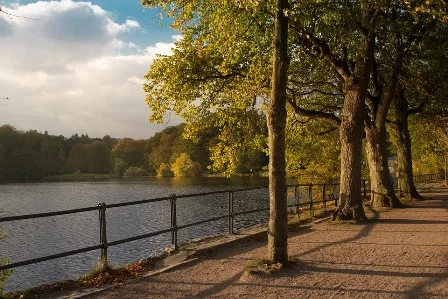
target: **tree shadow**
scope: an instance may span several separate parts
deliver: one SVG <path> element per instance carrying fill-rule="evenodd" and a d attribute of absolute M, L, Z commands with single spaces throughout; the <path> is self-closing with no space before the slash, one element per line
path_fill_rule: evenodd
<path fill-rule="evenodd" d="M 372 210 L 373 216 L 368 220 L 361 223 L 351 224 L 353 225 L 360 226 L 364 226 L 363 229 L 358 232 L 355 236 L 349 238 L 338 240 L 340 241 L 328 243 L 315 247 L 311 249 L 296 255 L 291 256 L 298 259 L 301 256 L 316 252 L 326 248 L 354 241 L 366 237 L 370 234 L 379 218 L 379 213 L 376 211 Z"/>
<path fill-rule="evenodd" d="M 436 273 L 436 275 L 432 276 L 421 276 L 429 278 L 427 280 L 422 282 L 415 285 L 411 288 L 407 290 L 406 291 L 406 298 L 412 299 L 420 297 L 426 298 L 429 294 L 423 290 L 426 288 L 432 286 L 447 279 L 448 279 L 448 268 L 446 267 L 442 267 L 446 270 L 445 271 L 441 273 Z M 448 255 L 445 255 L 445 261 L 448 261 Z"/>
<path fill-rule="evenodd" d="M 224 290 L 230 286 L 234 285 L 241 277 L 243 274 L 244 276 L 244 271 L 243 271 L 236 274 L 230 278 L 222 282 L 214 284 L 214 285 L 207 289 L 194 295 L 196 297 L 200 297 L 207 298 L 212 297 L 217 294 Z"/>
<path fill-rule="evenodd" d="M 448 224 L 448 221 L 438 220 L 433 220 L 415 219 L 378 219 L 374 222 L 377 224 L 403 224 L 408 225 L 415 224 L 419 225 L 430 224 Z"/>

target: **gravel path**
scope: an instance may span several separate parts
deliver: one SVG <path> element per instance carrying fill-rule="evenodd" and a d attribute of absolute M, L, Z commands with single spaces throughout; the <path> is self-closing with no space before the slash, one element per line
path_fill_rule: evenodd
<path fill-rule="evenodd" d="M 448 189 L 439 185 L 431 200 L 407 203 L 408 208 L 369 214 L 370 222 L 363 224 L 330 224 L 326 222 L 312 225 L 292 234 L 289 239 L 289 254 L 299 260 L 296 264 L 271 275 L 247 275 L 244 271 L 247 264 L 254 259 L 266 257 L 265 240 L 252 241 L 230 248 L 222 249 L 170 271 L 151 277 L 144 278 L 87 297 L 90 298 L 207 298 L 211 297 L 220 298 L 448 298 Z"/>

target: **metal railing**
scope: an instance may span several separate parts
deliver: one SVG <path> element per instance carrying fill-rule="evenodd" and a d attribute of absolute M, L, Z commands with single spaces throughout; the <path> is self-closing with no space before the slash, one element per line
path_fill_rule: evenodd
<path fill-rule="evenodd" d="M 436 174 L 426 174 L 418 175 L 414 176 L 414 183 L 427 183 L 441 181 L 444 179 L 444 175 L 440 173 Z"/>
<path fill-rule="evenodd" d="M 187 228 L 227 218 L 228 220 L 228 234 L 234 234 L 234 217 L 244 215 L 270 210 L 269 207 L 265 207 L 235 212 L 235 203 L 234 194 L 240 192 L 254 190 L 268 189 L 268 187 L 256 187 L 219 191 L 180 195 L 173 194 L 167 197 L 158 198 L 136 201 L 111 204 L 99 203 L 98 206 L 53 212 L 3 217 L 0 218 L 0 223 L 30 219 L 50 217 L 93 211 L 98 211 L 99 217 L 99 244 L 59 253 L 12 263 L 4 265 L 0 265 L 0 271 L 42 262 L 96 250 L 100 250 L 101 259 L 107 261 L 109 247 L 138 240 L 154 237 L 166 233 L 171 233 L 171 243 L 175 250 L 178 250 L 178 231 Z M 107 231 L 106 210 L 111 209 L 136 205 L 149 204 L 164 201 L 170 201 L 170 228 L 147 233 L 113 241 L 107 241 Z M 219 194 L 227 194 L 228 210 L 227 214 L 181 225 L 178 225 L 177 216 L 177 202 L 182 199 Z M 322 210 L 327 211 L 327 202 L 334 201 L 337 205 L 337 198 L 338 184 L 308 184 L 288 185 L 288 194 L 294 194 L 289 200 L 294 202 L 286 206 L 293 209 L 295 214 L 300 215 L 302 206 L 309 210 L 310 216 L 314 216 L 314 209 L 316 204 L 322 204 Z M 317 196 L 320 200 L 314 200 Z M 303 198 L 302 194 L 308 195 Z"/>
<path fill-rule="evenodd" d="M 234 211 L 234 193 L 253 190 L 268 189 L 268 187 L 255 187 L 209 192 L 180 195 L 173 194 L 167 197 L 112 204 L 100 203 L 96 206 L 53 212 L 3 217 L 0 218 L 0 223 L 30 219 L 51 217 L 93 211 L 98 211 L 99 215 L 99 244 L 59 253 L 12 263 L 4 265 L 0 265 L 0 271 L 60 258 L 96 250 L 100 249 L 100 255 L 102 259 L 107 260 L 108 254 L 108 247 L 143 239 L 154 237 L 166 233 L 171 233 L 171 243 L 176 251 L 178 248 L 178 232 L 179 230 L 227 218 L 228 220 L 228 234 L 234 234 L 234 218 L 238 216 L 256 213 L 257 212 L 268 211 L 270 207 L 266 207 L 236 212 Z M 143 234 L 109 242 L 107 239 L 107 231 L 106 210 L 110 209 L 136 205 L 149 204 L 164 201 L 170 201 L 170 228 Z M 203 220 L 181 225 L 177 224 L 177 201 L 181 199 L 228 193 L 228 213 Z M 293 194 L 292 198 L 294 203 L 286 206 L 293 209 L 294 213 L 298 216 L 301 212 L 301 207 L 305 207 L 309 210 L 310 216 L 314 216 L 314 208 L 316 204 L 322 204 L 322 210 L 327 211 L 327 202 L 334 202 L 337 207 L 338 196 L 337 183 L 324 183 L 320 184 L 306 184 L 288 185 L 288 195 Z M 438 181 L 443 179 L 443 174 L 426 174 L 414 176 L 415 183 L 421 183 Z M 367 198 L 369 190 L 369 182 L 363 179 L 362 182 L 362 191 L 365 199 Z M 302 194 L 307 194 L 306 198 L 302 198 Z M 319 197 L 319 200 L 314 200 L 315 197 Z"/>

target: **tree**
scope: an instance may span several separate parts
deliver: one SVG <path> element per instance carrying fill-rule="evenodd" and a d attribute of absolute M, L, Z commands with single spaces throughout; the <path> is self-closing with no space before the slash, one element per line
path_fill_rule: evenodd
<path fill-rule="evenodd" d="M 32 181 L 41 179 L 44 175 L 43 163 L 42 162 L 41 155 L 37 152 L 27 147 L 23 147 L 17 151 L 10 154 L 8 158 L 8 162 L 6 168 L 6 177 L 13 180 L 17 180 Z"/>
<path fill-rule="evenodd" d="M 339 119 L 332 114 L 313 111 L 305 111 L 298 106 L 297 102 L 291 100 L 290 102 L 296 112 L 315 117 L 321 117 L 339 126 L 341 150 L 340 165 L 340 201 L 333 218 L 362 220 L 366 218 L 363 207 L 361 193 L 361 179 L 362 143 L 364 128 L 364 124 L 367 114 L 365 107 L 365 100 L 374 60 L 375 38 L 375 32 L 380 11 L 380 7 L 368 1 L 361 1 L 354 3 L 337 4 L 331 1 L 322 3 L 313 3 L 309 2 L 297 3 L 294 9 L 295 13 L 291 20 L 294 38 L 307 55 L 312 57 L 316 60 L 324 62 L 324 64 L 342 84 L 343 106 L 339 113 Z M 330 80 L 327 85 L 332 85 Z"/>
<path fill-rule="evenodd" d="M 340 161 L 339 157 L 340 151 L 339 134 L 338 130 L 333 130 L 333 126 L 320 119 L 313 119 L 302 122 L 296 118 L 291 112 L 288 116 L 288 124 L 286 128 L 286 168 L 289 175 L 297 178 L 299 183 L 330 182 L 336 182 L 339 178 L 339 173 Z"/>
<path fill-rule="evenodd" d="M 206 119 L 213 111 L 220 110 L 224 116 L 231 114 L 234 108 L 249 107 L 256 104 L 257 97 L 270 105 L 267 114 L 267 120 L 270 133 L 270 190 L 272 219 L 269 231 L 269 258 L 275 262 L 287 263 L 287 229 L 286 188 L 284 146 L 286 115 L 286 91 L 288 63 L 287 51 L 288 23 L 287 1 L 282 0 L 277 2 L 280 13 L 265 1 L 242 2 L 224 1 L 209 3 L 205 1 L 141 1 L 145 5 L 161 5 L 174 20 L 173 27 L 182 31 L 183 38 L 177 45 L 173 57 L 162 57 L 154 62 L 147 76 L 148 82 L 144 87 L 147 94 L 147 102 L 153 113 L 151 119 L 155 121 L 162 121 L 166 111 L 171 109 L 185 118 L 189 122 L 199 119 Z M 270 67 L 269 52 L 271 45 L 278 48 L 274 57 L 276 66 L 272 73 L 272 90 L 270 102 L 268 97 L 269 77 L 266 81 L 265 71 Z M 262 19 L 256 19 L 261 15 L 265 14 L 265 10 L 275 11 L 279 20 L 276 28 L 282 32 L 272 44 L 272 26 L 274 18 L 269 15 L 267 23 Z M 268 59 L 251 60 L 252 54 Z"/>
<path fill-rule="evenodd" d="M 186 148 L 185 141 L 182 136 L 184 130 L 185 124 L 181 124 L 181 125 L 169 127 L 162 131 L 157 133 L 147 141 L 145 149 L 147 163 L 150 164 L 150 167 L 157 170 L 162 163 L 171 164 L 174 160 L 180 153 L 184 152 Z"/>
<path fill-rule="evenodd" d="M 395 139 L 395 143 L 397 148 L 397 162 L 398 188 L 400 193 L 400 197 L 410 197 L 421 201 L 423 198 L 418 192 L 415 186 L 413 177 L 414 173 L 412 164 L 412 150 L 411 135 L 409 129 L 409 117 L 412 113 L 409 110 L 409 105 L 405 95 L 405 91 L 401 88 L 398 93 L 394 102 L 393 101 L 394 114 L 395 116 L 393 122 L 391 123 L 393 135 Z"/>
<path fill-rule="evenodd" d="M 72 146 L 69 157 L 68 156 L 67 163 L 68 167 L 72 172 L 74 171 L 78 171 L 78 170 L 84 173 L 88 173 L 88 151 L 89 145 L 87 144 L 81 143 L 77 143 Z"/>
<path fill-rule="evenodd" d="M 269 183 L 270 205 L 270 213 L 268 231 L 268 259 L 275 263 L 280 263 L 284 265 L 288 264 L 287 235 L 287 225 L 288 221 L 287 212 L 287 196 L 286 173 L 285 144 L 285 131 L 287 115 L 286 106 L 286 90 L 288 79 L 288 70 L 290 62 L 288 55 L 288 14 L 289 4 L 287 0 L 276 0 L 275 11 L 275 24 L 273 42 L 273 66 L 271 84 L 271 97 L 269 107 L 267 113 L 267 119 L 269 135 Z"/>
<path fill-rule="evenodd" d="M 296 113 L 311 117 L 322 117 L 340 127 L 341 163 L 341 200 L 337 213 L 341 218 L 362 220 L 366 218 L 362 207 L 361 186 L 361 150 L 365 122 L 369 127 L 370 133 L 374 133 L 371 119 L 377 119 L 376 109 L 365 109 L 372 71 L 379 52 L 375 52 L 377 42 L 386 40 L 388 36 L 377 37 L 384 25 L 393 20 L 393 1 L 366 1 L 344 2 L 330 1 L 303 1 L 293 2 L 288 12 L 290 20 L 291 52 L 290 78 L 288 86 L 288 101 Z M 253 107 L 266 109 L 269 97 L 268 90 L 270 79 L 267 75 L 272 61 L 268 56 L 272 34 L 270 30 L 274 15 L 270 3 L 263 1 L 240 2 L 228 1 L 148 1 L 143 4 L 162 6 L 174 21 L 173 27 L 181 31 L 183 39 L 177 43 L 172 56 L 164 57 L 155 60 L 147 76 L 148 82 L 144 87 L 147 94 L 146 102 L 152 111 L 151 119 L 160 122 L 167 111 L 172 111 L 184 117 L 189 124 L 198 119 L 207 119 L 212 112 L 219 111 L 226 117 L 233 112 L 232 108 L 244 108 Z M 321 111 L 302 109 L 302 102 L 308 103 L 316 88 L 311 83 L 328 87 L 320 92 L 332 102 L 313 103 L 325 109 Z M 302 86 L 302 79 L 310 77 L 309 72 L 314 81 L 307 82 L 308 95 L 297 99 L 293 93 Z M 383 133 L 369 135 L 376 145 L 383 143 Z M 386 151 L 382 150 L 377 153 L 372 153 L 373 157 L 381 157 Z M 382 133 L 384 125 L 382 121 L 376 125 Z M 381 111 L 388 111 L 386 100 Z M 342 94 L 333 94 L 334 89 L 339 89 Z M 396 11 L 400 13 L 406 12 L 404 8 Z M 386 160 L 380 158 L 379 166 Z M 383 114 L 378 119 L 385 119 Z"/>
<path fill-rule="evenodd" d="M 208 131 L 211 133 L 205 135 L 210 138 L 207 144 L 201 143 L 209 148 L 209 154 L 211 162 L 209 169 L 228 176 L 238 173 L 249 172 L 252 170 L 261 170 L 268 164 L 267 149 L 267 133 L 266 114 L 253 107 L 231 108 L 228 107 L 224 109 L 219 109 L 213 114 L 206 118 L 198 120 L 186 126 L 184 135 L 188 138 L 200 140 L 204 133 Z"/>
<path fill-rule="evenodd" d="M 88 172 L 93 173 L 109 173 L 110 169 L 110 152 L 107 148 L 105 143 L 101 141 L 95 141 L 88 146 L 87 153 L 87 166 Z"/>
<path fill-rule="evenodd" d="M 434 132 L 448 123 L 442 119 L 446 113 L 447 102 L 446 91 L 448 86 L 445 79 L 448 74 L 446 67 L 448 60 L 447 42 L 446 38 L 448 27 L 446 23 L 437 21 L 425 14 L 418 13 L 416 19 L 421 21 L 426 19 L 425 27 L 417 34 L 419 42 L 414 44 L 408 53 L 410 57 L 404 65 L 393 106 L 393 111 L 390 123 L 392 134 L 395 140 L 397 155 L 398 188 L 401 196 L 411 197 L 418 200 L 422 198 L 415 188 L 413 177 L 413 164 L 421 170 L 421 149 L 429 150 L 430 148 L 440 150 L 439 146 L 431 147 L 434 142 L 429 136 L 437 140 L 439 136 L 432 136 Z M 416 119 L 412 121 L 415 132 L 410 132 L 409 126 L 411 115 Z M 416 124 L 425 120 L 432 125 L 427 127 Z M 432 159 L 425 160 L 430 165 Z M 412 145 L 411 140 L 418 143 Z M 444 155 L 438 152 L 439 157 Z M 428 130 L 422 132 L 422 128 Z"/>
<path fill-rule="evenodd" d="M 5 152 L 4 145 L 0 143 L 0 181 L 3 178 L 5 170 Z"/>
<path fill-rule="evenodd" d="M 161 163 L 157 170 L 157 177 L 172 177 L 173 175 L 172 171 L 171 170 L 170 165 L 166 163 Z"/>
<path fill-rule="evenodd" d="M 59 141 L 51 140 L 48 136 L 42 143 L 40 149 L 40 153 L 42 157 L 42 161 L 45 175 L 51 175 L 60 174 L 65 171 L 64 157 L 62 149 L 62 145 Z"/>
<path fill-rule="evenodd" d="M 114 171 L 115 175 L 119 178 L 122 178 L 124 174 L 124 173 L 128 166 L 124 161 L 119 158 L 115 158 L 114 161 Z"/>
<path fill-rule="evenodd" d="M 144 165 L 144 155 L 146 140 L 134 140 L 130 138 L 124 138 L 119 140 L 112 150 L 112 158 L 118 158 L 122 160 L 129 166 L 134 166 L 139 167 Z"/>
<path fill-rule="evenodd" d="M 407 10 L 405 4 L 398 2 L 391 2 L 388 13 L 381 18 L 382 21 L 378 31 L 377 50 L 376 58 L 372 76 L 372 90 L 368 97 L 369 111 L 369 117 L 366 122 L 366 144 L 371 176 L 372 196 L 372 205 L 377 207 L 386 206 L 400 206 L 399 200 L 395 194 L 391 181 L 387 162 L 388 154 L 386 135 L 386 118 L 389 112 L 391 104 L 395 101 L 394 107 L 397 108 L 397 101 L 401 102 L 403 98 L 397 92 L 400 88 L 400 79 L 409 80 L 403 76 L 406 72 L 405 68 L 425 52 L 427 48 L 431 43 L 427 37 L 433 35 L 438 26 L 437 21 L 425 15 L 412 15 L 412 11 Z M 397 144 L 399 164 L 404 166 L 403 155 L 402 155 L 404 143 Z M 400 141 L 405 143 L 408 139 L 402 134 L 398 134 L 402 137 Z M 413 72 L 418 73 L 420 68 L 414 68 Z M 402 119 L 398 124 L 404 124 Z"/>
<path fill-rule="evenodd" d="M 196 176 L 200 174 L 200 167 L 199 163 L 193 161 L 187 153 L 182 153 L 174 162 L 171 166 L 170 168 L 175 177 L 192 177 Z"/>

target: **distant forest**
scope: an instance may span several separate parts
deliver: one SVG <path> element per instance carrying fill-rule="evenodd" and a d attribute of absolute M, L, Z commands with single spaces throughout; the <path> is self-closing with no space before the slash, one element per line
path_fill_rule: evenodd
<path fill-rule="evenodd" d="M 33 130 L 23 132 L 9 125 L 0 126 L 0 181 L 29 181 L 38 180 L 70 174 L 74 177 L 84 174 L 108 174 L 103 177 L 138 177 L 147 175 L 168 176 L 196 176 L 206 172 L 212 172 L 207 168 L 211 164 L 209 148 L 217 142 L 218 131 L 211 129 L 202 133 L 195 142 L 183 138 L 184 124 L 169 127 L 148 139 L 136 140 L 129 138 L 116 139 L 107 135 L 102 138 L 92 138 L 84 134 L 80 135 L 75 134 L 68 138 L 61 135 L 55 136 Z M 265 153 L 260 150 L 250 154 L 253 159 L 244 159 L 238 170 L 242 172 L 250 172 L 254 170 L 260 170 L 268 164 L 268 159 Z"/>

